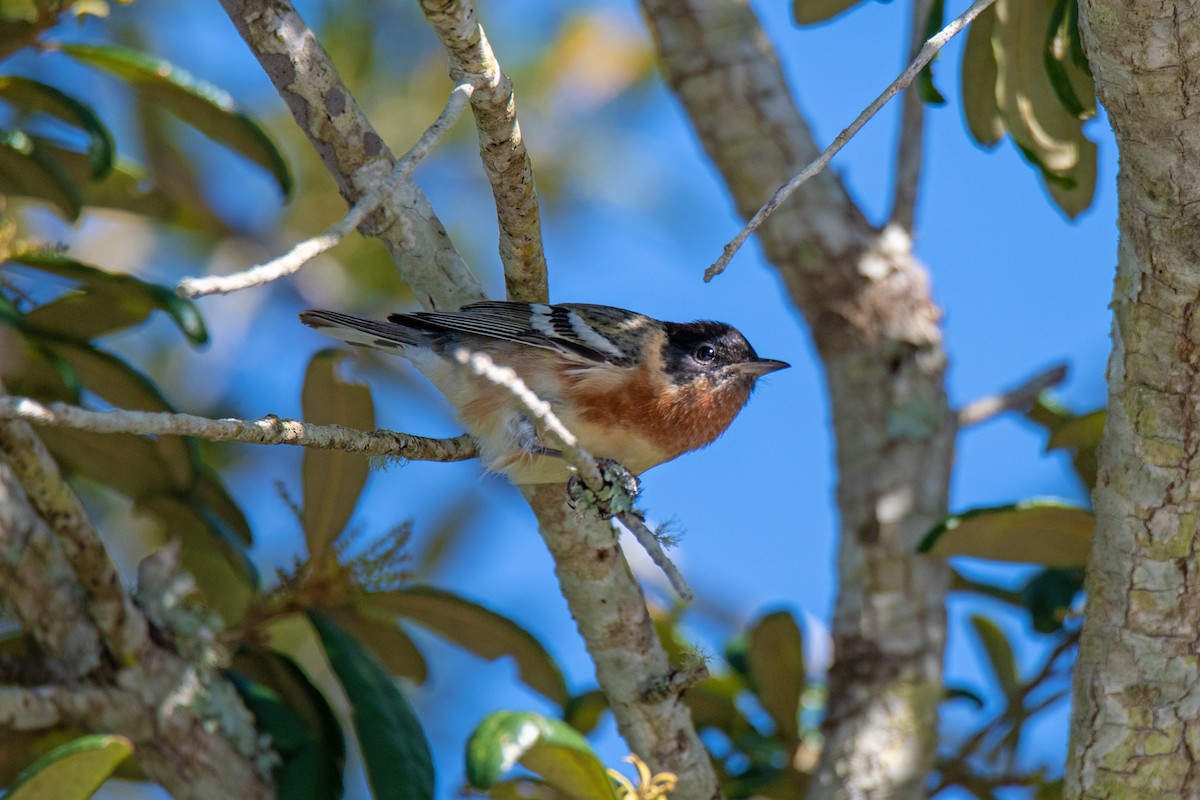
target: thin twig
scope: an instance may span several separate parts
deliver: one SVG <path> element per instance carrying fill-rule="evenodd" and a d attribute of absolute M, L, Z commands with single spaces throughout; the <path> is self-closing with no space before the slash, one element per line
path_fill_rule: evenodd
<path fill-rule="evenodd" d="M 579 445 L 577 438 L 554 413 L 549 403 L 541 399 L 530 389 L 513 369 L 496 364 L 487 354 L 460 349 L 456 354 L 456 360 L 477 375 L 509 391 L 529 413 L 531 420 L 540 435 L 546 436 L 561 450 L 563 459 L 576 470 L 584 484 L 594 492 L 605 488 L 605 481 L 601 467 L 590 453 Z M 615 514 L 646 550 L 655 564 L 660 567 L 682 600 L 688 602 L 695 596 L 681 574 L 662 549 L 661 544 L 636 511 L 623 511 Z"/>
<path fill-rule="evenodd" d="M 182 279 L 176 290 L 179 295 L 190 298 L 213 294 L 223 294 L 263 285 L 293 274 L 312 259 L 336 246 L 378 208 L 389 193 L 408 180 L 416 166 L 426 157 L 460 117 L 474 90 L 469 84 L 461 84 L 452 91 L 441 114 L 406 154 L 395 163 L 387 179 L 372 186 L 351 208 L 343 218 L 320 234 L 299 243 L 288 252 L 267 262 L 230 275 Z"/>
<path fill-rule="evenodd" d="M 922 167 L 923 155 L 925 112 L 925 102 L 917 88 L 910 86 L 904 90 L 896 159 L 895 180 L 890 221 L 911 233 L 914 229 L 917 195 Z M 921 46 L 926 22 L 934 0 L 914 0 L 911 11 L 908 58 L 914 57 Z"/>
<path fill-rule="evenodd" d="M 472 98 L 472 108 L 479 135 L 480 156 L 494 195 L 499 232 L 499 252 L 504 270 L 508 300 L 532 302 L 548 302 L 547 269 L 543 247 L 537 196 L 531 164 L 517 118 L 512 83 L 502 71 L 469 0 L 422 0 L 421 6 L 426 18 L 437 34 L 449 57 L 451 79 L 458 83 L 469 83 L 477 89 Z"/>
<path fill-rule="evenodd" d="M 957 424 L 961 428 L 980 423 L 1007 411 L 1020 410 L 1029 406 L 1042 391 L 1062 383 L 1067 376 L 1068 368 L 1066 364 L 1059 364 L 1035 375 L 1017 387 L 1002 393 L 977 399 L 960 408 L 956 415 Z"/>
<path fill-rule="evenodd" d="M 469 436 L 463 435 L 448 439 L 434 439 L 386 430 L 366 432 L 335 425 L 319 425 L 269 416 L 254 420 L 223 419 L 217 420 L 187 414 L 120 410 L 110 411 L 94 411 L 63 403 L 42 404 L 28 398 L 0 396 L 0 418 L 22 419 L 38 426 L 63 427 L 102 433 L 121 433 L 159 435 L 185 435 L 212 441 L 232 441 L 260 444 L 282 444 L 338 450 L 372 456 L 393 456 L 415 461 L 448 462 L 466 460 L 477 456 L 475 443 Z"/>
<path fill-rule="evenodd" d="M 706 282 L 722 272 L 749 236 L 757 230 L 768 217 L 801 186 L 824 169 L 836 153 L 898 92 L 911 84 L 914 78 L 944 45 L 994 2 L 994 0 L 976 0 L 966 11 L 925 42 L 911 64 L 846 128 L 839 134 L 820 156 L 778 190 L 754 215 L 746 225 L 724 248 L 722 255 L 705 271 L 704 278 Z"/>

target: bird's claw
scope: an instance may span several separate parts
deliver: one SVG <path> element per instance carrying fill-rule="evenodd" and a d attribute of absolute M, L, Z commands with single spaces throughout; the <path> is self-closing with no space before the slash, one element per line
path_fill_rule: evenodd
<path fill-rule="evenodd" d="M 598 490 L 591 490 L 577 474 L 572 475 L 567 484 L 568 504 L 574 509 L 581 512 L 588 509 L 595 509 L 604 520 L 625 512 L 634 510 L 634 502 L 640 491 L 640 479 L 618 462 L 607 459 L 597 459 L 604 485 Z"/>

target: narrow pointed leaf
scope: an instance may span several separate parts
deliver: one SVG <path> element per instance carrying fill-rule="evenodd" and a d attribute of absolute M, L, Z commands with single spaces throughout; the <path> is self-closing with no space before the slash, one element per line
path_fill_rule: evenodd
<path fill-rule="evenodd" d="M 44 200 L 52 204 L 70 221 L 78 218 L 83 202 L 80 190 L 63 169 L 33 138 L 21 131 L 0 129 L 0 194 L 22 196 Z"/>
<path fill-rule="evenodd" d="M 85 207 L 114 209 L 178 224 L 184 224 L 179 203 L 166 192 L 143 167 L 129 160 L 118 159 L 107 173 L 99 179 L 93 177 L 91 162 L 88 155 L 47 139 L 35 136 L 32 137 L 44 151 L 51 155 L 82 195 Z"/>
<path fill-rule="evenodd" d="M 49 797 L 58 800 L 87 800 L 113 772 L 117 765 L 133 752 L 132 743 L 124 737 L 108 735 L 93 735 L 83 737 L 53 750 L 31 765 L 18 779 L 5 796 L 5 800 L 44 800 Z"/>
<path fill-rule="evenodd" d="M 91 108 L 73 97 L 52 86 L 23 77 L 9 75 L 0 77 L 0 99 L 27 113 L 43 113 L 54 117 L 85 132 L 88 138 L 88 156 L 91 178 L 102 177 L 113 168 L 115 146 L 110 132 Z"/>
<path fill-rule="evenodd" d="M 961 98 L 964 116 L 971 135 L 979 144 L 989 148 L 995 146 L 1003 136 L 1004 126 L 997 101 L 996 85 L 998 70 L 991 40 L 995 19 L 995 8 L 989 7 L 982 12 L 969 27 L 963 53 L 961 73 Z"/>
<path fill-rule="evenodd" d="M 333 563 L 332 544 L 345 527 L 358 501 L 369 472 L 369 460 L 362 455 L 307 447 L 303 457 L 303 524 L 310 560 L 315 565 Z M 374 407 L 369 387 L 345 381 L 338 375 L 338 364 L 347 356 L 343 351 L 325 350 L 314 355 L 308 366 L 302 391 L 302 405 L 305 421 L 318 424 L 336 424 L 367 431 L 374 430 Z M 321 574 L 320 566 L 314 566 L 314 571 Z"/>
<path fill-rule="evenodd" d="M 371 788 L 376 800 L 432 800 L 434 789 L 433 763 L 424 733 L 413 711 L 396 684 L 374 656 L 326 616 L 310 610 L 308 616 L 321 641 L 330 665 L 346 693 L 353 710 L 353 722 L 362 751 Z"/>
<path fill-rule="evenodd" d="M 479 656 L 490 659 L 510 654 L 516 662 L 521 680 L 532 688 L 560 705 L 566 702 L 568 695 L 565 680 L 557 665 L 537 639 L 508 618 L 456 595 L 429 587 L 415 586 L 391 591 L 367 593 L 362 601 L 383 612 L 412 620 Z"/>
<path fill-rule="evenodd" d="M 143 281 L 130 275 L 109 272 L 83 263 L 54 252 L 42 251 L 28 251 L 10 255 L 9 261 L 87 285 L 102 285 L 111 286 L 130 294 L 143 296 L 149 302 L 172 317 L 180 329 L 193 343 L 204 344 L 208 337 L 203 321 L 194 303 L 179 297 L 170 289 Z"/>
<path fill-rule="evenodd" d="M 88 65 L 108 71 L 131 84 L 139 93 L 214 140 L 239 153 L 265 169 L 272 175 L 285 196 L 290 194 L 292 186 L 290 173 L 283 155 L 256 121 L 222 89 L 199 79 L 166 61 L 137 50 L 117 45 L 63 44 L 61 49 L 74 58 Z"/>
<path fill-rule="evenodd" d="M 748 634 L 747 659 L 751 683 L 759 702 L 774 721 L 777 732 L 791 742 L 799 739 L 799 701 L 805 685 L 805 667 L 801 631 L 792 614 L 781 610 L 762 616 L 751 628 Z"/>
<path fill-rule="evenodd" d="M 946 104 L 946 99 L 935 86 L 933 79 L 933 64 L 937 59 L 937 53 L 933 58 L 918 74 L 916 82 L 918 92 L 924 102 L 934 106 L 940 106 Z M 939 32 L 943 26 L 944 16 L 944 0 L 932 0 L 924 25 L 923 34 L 923 40 L 928 40 Z"/>
<path fill-rule="evenodd" d="M 970 621 L 984 649 L 991 668 L 1006 696 L 1010 698 L 1016 697 L 1020 689 L 1020 681 L 1012 648 L 1005 635 L 996 623 L 985 617 L 978 615 L 971 615 Z"/>
<path fill-rule="evenodd" d="M 468 742 L 466 770 L 468 781 L 477 788 L 488 789 L 518 763 L 540 776 L 545 782 L 574 800 L 617 800 L 613 784 L 601 762 L 580 734 L 564 722 L 528 712 L 499 711 L 488 716 L 477 728 Z"/>
<path fill-rule="evenodd" d="M 918 547 L 918 552 L 939 556 L 965 556 L 1019 563 L 1034 563 L 1052 567 L 1083 567 L 1090 552 L 1095 522 L 1092 511 L 1049 500 L 1035 500 L 1010 505 L 976 509 L 948 517 L 931 530 Z"/>
<path fill-rule="evenodd" d="M 793 18 L 796 24 L 800 26 L 811 25 L 828 21 L 834 17 L 849 10 L 859 4 L 862 0 L 793 0 L 792 5 Z"/>

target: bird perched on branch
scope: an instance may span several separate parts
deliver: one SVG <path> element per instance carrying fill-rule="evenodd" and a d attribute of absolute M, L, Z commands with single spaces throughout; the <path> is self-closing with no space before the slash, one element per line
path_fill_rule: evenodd
<path fill-rule="evenodd" d="M 324 310 L 307 310 L 299 316 L 303 323 L 348 343 L 396 353 L 410 360 L 458 409 L 460 418 L 478 442 L 483 465 L 521 484 L 567 482 L 570 473 L 556 450 L 541 441 L 525 409 L 503 388 L 471 372 L 455 359 L 461 351 L 488 354 L 496 364 L 512 368 L 535 394 L 544 400 L 590 454 L 621 463 L 635 475 L 687 452 L 706 446 L 722 434 L 745 405 L 758 378 L 790 365 L 780 361 L 759 358 L 742 334 L 728 324 L 707 321 L 673 324 L 614 307 L 584 304 L 547 304 L 493 301 L 470 304 L 455 312 L 426 312 L 390 315 L 387 323 Z"/>

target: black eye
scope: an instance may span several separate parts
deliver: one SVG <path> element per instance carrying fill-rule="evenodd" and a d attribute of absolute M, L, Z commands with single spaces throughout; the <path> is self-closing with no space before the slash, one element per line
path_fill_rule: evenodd
<path fill-rule="evenodd" d="M 710 362 L 716 357 L 716 351 L 711 345 L 702 345 L 695 350 L 693 355 L 698 361 L 705 362 Z"/>

